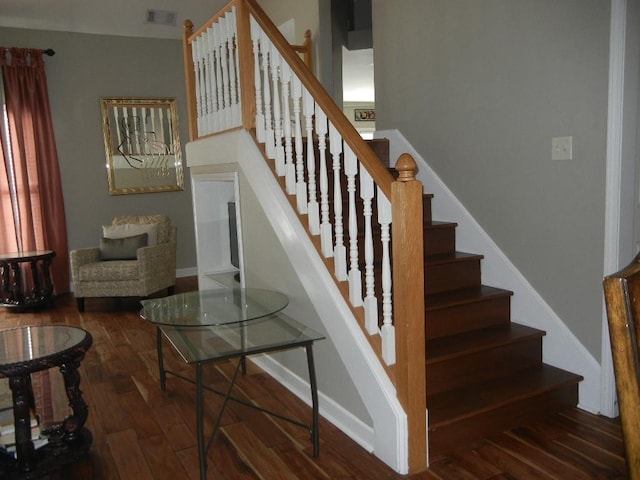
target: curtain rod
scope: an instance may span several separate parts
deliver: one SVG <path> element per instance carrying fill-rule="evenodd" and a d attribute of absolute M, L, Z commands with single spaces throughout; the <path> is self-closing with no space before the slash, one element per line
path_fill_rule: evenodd
<path fill-rule="evenodd" d="M 47 49 L 42 49 L 41 52 L 46 55 L 49 56 L 53 56 L 55 55 L 55 51 L 53 49 L 49 48 Z"/>

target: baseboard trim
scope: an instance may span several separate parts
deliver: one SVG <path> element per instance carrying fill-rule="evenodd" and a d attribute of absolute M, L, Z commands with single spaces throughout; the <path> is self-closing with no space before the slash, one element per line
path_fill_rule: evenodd
<path fill-rule="evenodd" d="M 329 421 L 368 452 L 372 453 L 374 449 L 374 435 L 373 428 L 364 423 L 329 397 L 319 392 L 319 409 L 320 415 Z M 309 383 L 275 360 L 272 356 L 264 354 L 250 357 L 250 360 L 274 378 L 292 393 L 311 407 L 310 387 Z"/>

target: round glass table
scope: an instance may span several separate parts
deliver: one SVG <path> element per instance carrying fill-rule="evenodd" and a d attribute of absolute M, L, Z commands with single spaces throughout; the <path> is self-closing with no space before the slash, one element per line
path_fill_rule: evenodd
<path fill-rule="evenodd" d="M 0 448 L 0 479 L 27 479 L 36 478 L 57 470 L 81 458 L 88 450 L 92 440 L 90 432 L 84 427 L 88 414 L 88 408 L 79 389 L 80 377 L 78 370 L 81 361 L 92 344 L 92 335 L 81 328 L 60 325 L 30 326 L 0 330 L 0 377 L 8 378 L 13 400 L 13 413 L 15 437 L 15 448 Z M 32 439 L 32 412 L 37 412 L 31 382 L 30 374 L 58 366 L 63 376 L 66 391 L 72 413 L 59 423 L 40 427 L 40 437 Z M 42 445 L 37 450 L 33 444 Z"/>

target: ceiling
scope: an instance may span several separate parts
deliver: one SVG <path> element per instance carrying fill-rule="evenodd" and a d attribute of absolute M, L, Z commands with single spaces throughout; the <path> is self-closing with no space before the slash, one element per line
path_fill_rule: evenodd
<path fill-rule="evenodd" d="M 201 25 L 228 2 L 228 0 L 155 0 L 149 3 L 136 0 L 0 0 L 0 26 L 9 27 L 97 34 L 172 39 L 182 39 L 184 20 L 190 19 L 196 27 Z M 372 49 L 366 50 L 344 51 L 343 62 L 344 101 L 365 102 L 373 102 L 373 60 Z M 170 26 L 146 23 L 148 9 L 173 12 L 177 14 L 175 26 Z"/>
<path fill-rule="evenodd" d="M 183 24 L 187 18 L 197 26 L 202 24 L 229 1 L 227 0 L 153 0 L 153 2 L 142 2 L 138 0 L 0 0 L 0 26 L 10 27 L 98 34 L 104 34 L 155 38 L 178 39 L 182 38 Z M 146 13 L 148 9 L 177 12 L 176 26 L 157 25 L 146 23 Z"/>

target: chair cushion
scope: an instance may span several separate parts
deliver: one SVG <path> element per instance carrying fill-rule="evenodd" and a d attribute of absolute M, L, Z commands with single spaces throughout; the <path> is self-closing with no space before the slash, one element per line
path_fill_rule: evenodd
<path fill-rule="evenodd" d="M 148 233 L 141 233 L 143 234 L 120 238 L 102 238 L 100 241 L 100 258 L 103 260 L 133 260 L 137 259 L 137 249 L 147 246 L 148 240 Z"/>
<path fill-rule="evenodd" d="M 115 261 L 96 262 L 83 265 L 79 268 L 79 280 L 88 282 L 105 281 L 114 281 L 137 280 L 139 276 L 138 268 L 138 264 L 136 260 L 113 260 Z"/>
<path fill-rule="evenodd" d="M 143 224 L 129 223 L 130 224 L 107 225 L 103 225 L 102 229 L 104 238 L 113 239 L 118 239 L 135 236 L 146 233 L 147 235 L 147 245 L 152 246 L 158 244 L 158 224 L 156 223 Z"/>

